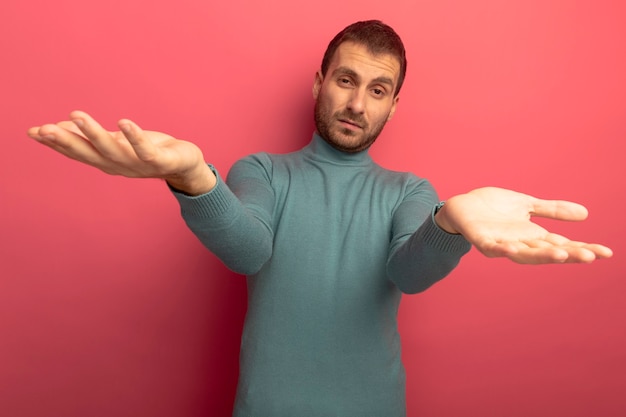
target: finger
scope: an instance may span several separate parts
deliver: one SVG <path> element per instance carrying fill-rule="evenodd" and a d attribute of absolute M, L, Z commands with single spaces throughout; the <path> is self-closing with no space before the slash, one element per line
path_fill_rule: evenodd
<path fill-rule="evenodd" d="M 543 241 L 539 240 L 529 242 L 525 242 L 531 247 L 549 247 L 551 244 L 554 248 L 565 250 L 568 254 L 567 262 L 590 262 L 596 259 L 603 259 L 611 257 L 612 253 L 611 249 L 603 245 L 571 240 L 563 236 L 552 233 L 547 235 Z"/>
<path fill-rule="evenodd" d="M 28 129 L 27 134 L 30 137 L 36 140 L 41 140 L 45 136 L 50 136 L 50 140 L 54 140 L 55 133 L 59 133 L 63 134 L 65 132 L 59 132 L 55 127 L 55 126 L 68 131 L 76 133 L 82 136 L 81 132 L 70 122 L 64 121 L 66 122 L 60 122 L 55 125 L 49 124 L 41 126 L 32 127 Z"/>
<path fill-rule="evenodd" d="M 97 167 L 101 167 L 104 161 L 102 157 L 92 145 L 81 135 L 55 125 L 43 125 L 45 126 L 29 129 L 29 136 L 46 146 L 67 157 Z"/>
<path fill-rule="evenodd" d="M 563 263 L 567 261 L 570 256 L 569 251 L 562 248 L 553 246 L 539 247 L 530 247 L 525 245 L 520 242 L 518 245 L 517 250 L 506 257 L 517 263 L 524 264 L 540 264 Z"/>
<path fill-rule="evenodd" d="M 549 218 L 568 221 L 581 221 L 586 219 L 588 215 L 588 211 L 583 205 L 569 201 L 559 200 L 547 200 L 535 199 L 533 202 L 533 210 L 531 214 L 533 216 Z"/>
<path fill-rule="evenodd" d="M 611 256 L 612 252 L 607 248 L 600 245 L 593 245 L 585 244 L 582 246 L 558 246 L 538 248 L 521 248 L 513 254 L 507 257 L 515 262 L 525 264 L 567 263 L 590 263 L 599 258 L 606 258 Z"/>
<path fill-rule="evenodd" d="M 509 241 L 505 242 L 489 241 L 484 241 L 473 244 L 477 249 L 486 256 L 491 257 L 505 257 L 517 263 L 526 264 L 571 263 L 589 263 L 599 258 L 607 258 L 611 257 L 613 253 L 610 248 L 599 244 L 593 244 L 582 242 L 572 241 L 562 236 L 555 234 L 550 234 L 543 239 L 537 239 L 525 241 Z"/>
<path fill-rule="evenodd" d="M 603 259 L 610 258 L 613 253 L 611 249 L 605 246 L 598 244 L 591 244 L 583 242 L 570 242 L 567 244 L 558 247 L 568 251 L 570 257 L 578 261 L 585 262 L 588 260 L 593 260 L 599 258 Z"/>
<path fill-rule="evenodd" d="M 597 258 L 594 252 L 584 247 L 562 247 L 562 249 L 567 251 L 568 257 L 565 262 L 570 263 L 590 263 L 592 262 Z"/>
<path fill-rule="evenodd" d="M 532 240 L 524 241 L 524 242 L 528 247 L 533 248 L 545 248 L 552 247 L 555 245 L 554 244 L 545 240 L 541 239 L 534 239 L 536 240 Z"/>
<path fill-rule="evenodd" d="M 613 251 L 609 248 L 603 245 L 597 244 L 587 244 L 586 243 L 585 248 L 591 251 L 595 254 L 596 258 L 605 259 L 609 258 L 613 256 Z"/>
<path fill-rule="evenodd" d="M 130 120 L 126 119 L 119 120 L 118 126 L 132 147 L 135 153 L 139 159 L 145 162 L 151 162 L 155 160 L 158 152 L 156 146 L 148 139 L 146 137 L 142 129 L 136 124 Z"/>
<path fill-rule="evenodd" d="M 78 135 L 84 139 L 87 140 L 87 139 L 80 130 L 75 123 L 74 123 L 70 121 L 64 121 L 57 123 L 57 127 L 58 126 L 77 135 Z"/>
<path fill-rule="evenodd" d="M 70 115 L 71 120 L 80 131 L 93 145 L 104 158 L 115 161 L 120 158 L 120 150 L 119 145 L 114 139 L 111 133 L 103 128 L 98 122 L 85 112 L 79 111 L 73 111 Z"/>
<path fill-rule="evenodd" d="M 27 130 L 27 136 L 28 136 L 33 139 L 38 140 L 40 139 L 40 135 L 39 132 L 41 128 L 40 126 L 34 126 L 36 127 L 32 127 Z"/>
<path fill-rule="evenodd" d="M 604 245 L 570 240 L 563 236 L 553 233 L 546 236 L 546 241 L 556 246 L 561 247 L 567 250 L 577 248 L 584 249 L 593 253 L 596 258 L 601 258 L 603 259 L 610 258 L 613 254 L 612 250 Z"/>
<path fill-rule="evenodd" d="M 594 254 L 584 248 L 578 247 L 571 247 L 555 245 L 549 242 L 538 239 L 528 242 L 494 242 L 489 245 L 476 246 L 480 252 L 489 257 L 505 257 L 517 263 L 524 264 L 543 264 L 573 262 L 592 262 L 595 258 Z"/>

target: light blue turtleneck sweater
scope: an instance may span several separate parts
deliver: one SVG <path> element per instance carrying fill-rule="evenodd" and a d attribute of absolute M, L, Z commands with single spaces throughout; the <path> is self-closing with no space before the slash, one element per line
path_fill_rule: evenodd
<path fill-rule="evenodd" d="M 225 183 L 218 177 L 218 185 L 206 195 L 191 197 L 176 193 L 185 221 L 198 238 L 230 268 L 248 276 L 248 309 L 242 338 L 240 376 L 234 413 L 235 417 L 405 417 L 405 379 L 397 327 L 397 313 L 402 292 L 411 293 L 422 291 L 448 274 L 471 246 L 462 236 L 447 234 L 435 225 L 432 213 L 438 198 L 431 184 L 411 174 L 389 171 L 374 163 L 367 151 L 355 154 L 341 153 L 315 134 L 311 143 L 300 151 L 284 155 L 258 154 L 242 159 L 233 166 Z"/>

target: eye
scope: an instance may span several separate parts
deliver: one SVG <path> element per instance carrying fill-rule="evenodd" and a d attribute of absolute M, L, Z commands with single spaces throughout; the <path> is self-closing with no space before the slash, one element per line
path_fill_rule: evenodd
<path fill-rule="evenodd" d="M 352 83 L 351 79 L 350 79 L 346 77 L 342 77 L 338 79 L 338 83 L 342 86 L 350 86 Z"/>
<path fill-rule="evenodd" d="M 381 98 L 385 96 L 386 92 L 384 89 L 379 88 L 375 88 L 371 90 L 374 96 L 378 98 Z"/>

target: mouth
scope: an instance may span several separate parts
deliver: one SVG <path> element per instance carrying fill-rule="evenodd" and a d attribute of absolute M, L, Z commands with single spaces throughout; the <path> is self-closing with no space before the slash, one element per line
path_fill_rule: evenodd
<path fill-rule="evenodd" d="M 358 123 L 349 119 L 339 119 L 339 122 L 343 125 L 349 128 L 354 129 L 360 129 L 364 128 Z"/>

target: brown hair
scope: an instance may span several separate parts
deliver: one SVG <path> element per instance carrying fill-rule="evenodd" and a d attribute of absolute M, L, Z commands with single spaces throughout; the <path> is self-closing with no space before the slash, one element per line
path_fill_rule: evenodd
<path fill-rule="evenodd" d="M 407 63 L 404 45 L 396 32 L 389 26 L 378 20 L 370 20 L 366 21 L 359 21 L 348 26 L 336 35 L 329 44 L 323 57 L 321 69 L 322 75 L 325 75 L 336 50 L 342 42 L 351 41 L 366 46 L 369 52 L 375 55 L 384 54 L 389 54 L 397 58 L 400 63 L 400 71 L 394 96 L 398 94 L 405 78 Z"/>

